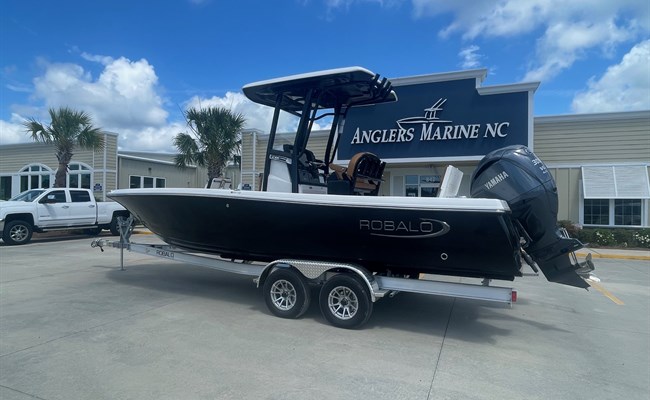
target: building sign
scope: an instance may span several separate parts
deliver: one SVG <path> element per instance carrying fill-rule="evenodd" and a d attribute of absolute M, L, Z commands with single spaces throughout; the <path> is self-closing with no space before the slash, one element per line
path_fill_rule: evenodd
<path fill-rule="evenodd" d="M 351 108 L 348 113 L 339 143 L 338 159 L 345 160 L 362 151 L 369 151 L 386 160 L 426 159 L 431 161 L 450 159 L 477 159 L 495 149 L 516 144 L 529 145 L 532 132 L 532 93 L 538 84 L 509 85 L 493 90 L 489 88 L 477 88 L 477 75 L 468 78 L 393 86 L 399 100 L 393 103 Z"/>

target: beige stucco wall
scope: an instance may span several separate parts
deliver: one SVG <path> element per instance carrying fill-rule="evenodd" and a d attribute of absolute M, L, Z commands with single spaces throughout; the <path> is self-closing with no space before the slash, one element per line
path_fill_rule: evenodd
<path fill-rule="evenodd" d="M 539 117 L 535 118 L 534 150 L 537 156 L 545 162 L 556 181 L 558 188 L 559 206 L 558 219 L 579 222 L 580 218 L 581 188 L 581 165 L 650 164 L 650 111 L 611 113 Z M 650 202 L 646 201 L 646 215 L 650 215 Z"/>
<path fill-rule="evenodd" d="M 93 172 L 91 179 L 91 187 L 99 183 L 102 189 L 94 193 L 99 200 L 104 200 L 106 192 L 116 188 L 117 162 L 117 133 L 104 132 L 105 147 L 94 151 L 77 148 L 74 152 L 70 163 L 79 163 L 86 164 Z M 0 146 L 0 176 L 9 176 L 16 180 L 20 179 L 20 170 L 29 164 L 42 164 L 50 168 L 53 176 L 58 167 L 58 161 L 55 155 L 56 150 L 53 145 L 41 143 L 22 143 Z M 18 194 L 18 186 L 14 184 L 12 196 Z M 52 177 L 51 183 L 55 182 Z"/>
<path fill-rule="evenodd" d="M 650 162 L 650 110 L 639 112 L 611 113 L 539 117 L 535 118 L 534 152 L 547 164 L 551 165 L 559 163 L 588 164 L 598 164 L 636 162 Z"/>

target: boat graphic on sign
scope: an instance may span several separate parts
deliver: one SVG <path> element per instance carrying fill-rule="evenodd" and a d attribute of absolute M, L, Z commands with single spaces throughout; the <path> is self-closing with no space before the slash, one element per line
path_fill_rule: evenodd
<path fill-rule="evenodd" d="M 417 124 L 446 123 L 453 122 L 449 120 L 443 120 L 439 119 L 436 115 L 437 112 L 442 110 L 442 105 L 448 100 L 441 98 L 430 107 L 424 109 L 424 116 L 413 117 L 409 117 L 401 119 L 396 122 L 400 128 L 405 130 L 409 128 L 404 125 Z"/>

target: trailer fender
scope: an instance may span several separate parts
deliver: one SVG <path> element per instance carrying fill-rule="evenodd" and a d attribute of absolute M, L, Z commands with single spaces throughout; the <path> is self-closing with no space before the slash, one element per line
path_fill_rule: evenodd
<path fill-rule="evenodd" d="M 300 272 L 304 277 L 310 280 L 316 279 L 328 272 L 334 272 L 339 273 L 343 271 L 355 274 L 366 284 L 369 290 L 372 302 L 375 302 L 378 298 L 383 297 L 384 291 L 380 290 L 379 286 L 371 273 L 363 267 L 353 264 L 329 262 L 301 260 L 287 259 L 280 259 L 272 262 L 266 265 L 259 277 L 257 284 L 258 288 L 263 286 L 266 279 L 272 270 L 279 268 L 294 268 Z"/>

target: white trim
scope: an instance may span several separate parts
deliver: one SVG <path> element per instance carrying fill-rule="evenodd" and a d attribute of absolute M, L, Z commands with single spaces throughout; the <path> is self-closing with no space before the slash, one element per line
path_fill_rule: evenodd
<path fill-rule="evenodd" d="M 534 151 L 534 128 L 535 124 L 534 111 L 534 96 L 535 90 L 533 90 L 528 92 L 528 140 L 527 147 L 532 151 Z M 539 86 L 539 83 L 536 85 Z"/>
<path fill-rule="evenodd" d="M 609 166 L 641 166 L 650 167 L 650 163 L 634 162 L 618 162 L 614 163 L 599 164 L 591 163 L 584 163 L 572 164 L 566 163 L 558 164 L 546 163 L 547 168 L 579 168 L 586 167 Z"/>
<path fill-rule="evenodd" d="M 489 212 L 504 213 L 510 210 L 508 205 L 505 201 L 494 199 L 466 198 L 433 198 L 378 196 L 361 196 L 290 193 L 250 191 L 240 191 L 224 189 L 209 189 L 160 188 L 156 189 L 120 189 L 110 192 L 109 197 L 149 195 L 214 197 L 256 201 L 261 201 L 342 207 L 385 208 L 458 211 L 475 212 Z"/>
<path fill-rule="evenodd" d="M 122 158 L 131 160 L 142 161 L 160 164 L 166 165 L 170 165 L 174 166 L 176 165 L 174 162 L 149 158 L 142 157 L 123 154 L 118 153 L 118 158 Z M 197 168 L 197 166 L 193 165 L 187 165 L 186 168 Z"/>
<path fill-rule="evenodd" d="M 489 86 L 482 87 L 478 87 L 477 90 L 480 95 L 489 95 L 511 93 L 527 91 L 530 92 L 535 92 L 538 88 L 541 82 L 528 82 L 526 83 L 522 83 L 508 84 Z"/>
<path fill-rule="evenodd" d="M 550 115 L 552 116 L 539 116 L 535 117 L 535 122 L 542 124 L 547 124 L 565 122 L 579 122 L 600 121 L 605 120 L 609 121 L 616 120 L 645 119 L 650 118 L 650 110 L 645 110 L 641 111 L 617 112 L 581 114 Z"/>
<path fill-rule="evenodd" d="M 302 79 L 313 78 L 321 76 L 326 76 L 336 74 L 359 72 L 365 73 L 371 76 L 375 74 L 367 69 L 358 66 L 349 67 L 324 70 L 287 76 L 249 83 L 243 86 L 242 90 L 247 88 L 265 85 L 269 85 L 291 81 Z"/>
<path fill-rule="evenodd" d="M 472 70 L 465 70 L 452 72 L 431 74 L 397 78 L 389 78 L 389 79 L 394 87 L 426 83 L 460 80 L 475 78 L 477 87 L 481 84 L 486 77 L 488 70 L 486 69 L 476 69 Z"/>

